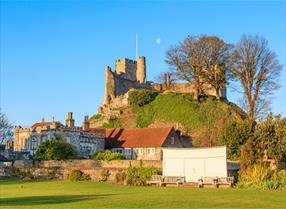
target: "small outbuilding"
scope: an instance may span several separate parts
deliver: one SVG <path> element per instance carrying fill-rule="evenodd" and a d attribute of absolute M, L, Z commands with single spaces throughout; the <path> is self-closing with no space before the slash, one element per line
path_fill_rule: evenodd
<path fill-rule="evenodd" d="M 227 177 L 227 167 L 226 148 L 224 145 L 223 147 L 201 148 L 163 148 L 163 176 L 180 176 L 184 177 L 186 182 L 198 182 L 200 178 L 207 177 Z"/>

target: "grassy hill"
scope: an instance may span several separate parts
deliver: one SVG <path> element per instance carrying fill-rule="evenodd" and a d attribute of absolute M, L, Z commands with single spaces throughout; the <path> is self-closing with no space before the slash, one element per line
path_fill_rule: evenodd
<path fill-rule="evenodd" d="M 137 90 L 129 93 L 130 106 L 120 109 L 121 113 L 120 117 L 103 124 L 102 127 L 108 128 L 117 127 L 123 127 L 127 128 L 140 127 L 173 126 L 178 127 L 186 134 L 192 137 L 194 145 L 203 146 L 211 146 L 219 144 L 217 140 L 221 129 L 224 125 L 234 120 L 242 120 L 245 116 L 244 112 L 236 105 L 225 100 L 216 101 L 214 97 L 201 97 L 199 102 L 193 100 L 191 94 L 181 94 L 167 91 L 160 94 L 145 90 Z M 101 120 L 103 116 L 96 115 L 91 119 L 91 123 Z"/>

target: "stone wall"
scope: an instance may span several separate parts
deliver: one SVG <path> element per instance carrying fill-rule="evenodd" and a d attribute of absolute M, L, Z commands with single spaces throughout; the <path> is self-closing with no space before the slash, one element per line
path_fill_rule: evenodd
<path fill-rule="evenodd" d="M 152 86 L 153 89 L 162 92 L 168 90 L 179 93 L 189 93 L 194 94 L 195 92 L 195 87 L 193 83 L 173 83 L 169 85 L 156 83 L 153 83 Z M 216 96 L 216 93 L 214 88 L 209 85 L 205 84 L 204 84 L 202 88 L 203 88 L 204 94 L 212 96 Z M 226 98 L 226 89 L 221 89 L 220 91 L 220 95 L 222 98 Z"/>
<path fill-rule="evenodd" d="M 49 179 L 53 178 L 58 179 L 67 179 L 68 174 L 75 170 L 80 170 L 85 173 L 90 175 L 92 180 L 99 181 L 106 177 L 107 177 L 107 181 L 119 183 L 118 180 L 118 176 L 122 176 L 127 170 L 130 166 L 134 166 L 155 167 L 158 171 L 162 171 L 162 161 L 154 161 L 150 160 L 146 161 L 134 160 L 120 160 L 106 161 L 84 160 L 80 160 L 44 161 L 40 162 L 29 160 L 18 160 L 14 162 L 13 166 L 0 167 L 0 176 L 9 176 L 17 174 L 17 175 L 28 176 L 31 178 L 42 179 Z"/>

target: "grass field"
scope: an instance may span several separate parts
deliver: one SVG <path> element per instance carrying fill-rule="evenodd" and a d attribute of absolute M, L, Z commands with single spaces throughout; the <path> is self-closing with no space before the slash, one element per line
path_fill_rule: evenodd
<path fill-rule="evenodd" d="M 51 181 L 45 181 L 37 182 L 33 181 L 3 180 L 0 183 L 0 208 L 31 208 L 35 209 L 48 208 L 92 208 L 111 209 L 132 208 L 137 209 L 144 208 L 148 209 L 151 208 L 162 209 L 195 208 L 206 209 L 211 208 L 228 209 L 245 208 L 249 209 L 260 208 L 270 209 L 275 208 L 281 209 L 286 208 L 286 193 L 281 191 L 264 191 L 252 190 L 230 189 L 213 189 L 181 188 L 134 187 L 124 186 L 107 183 L 85 182 Z"/>

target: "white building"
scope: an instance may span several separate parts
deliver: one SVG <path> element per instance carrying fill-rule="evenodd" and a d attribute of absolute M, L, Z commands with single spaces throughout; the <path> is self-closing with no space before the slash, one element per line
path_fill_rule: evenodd
<path fill-rule="evenodd" d="M 212 177 L 227 177 L 227 169 L 226 148 L 224 145 L 223 147 L 201 148 L 163 148 L 163 176 L 180 176 L 185 177 L 185 182 L 196 182 L 203 177 L 211 176 Z"/>

